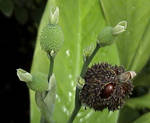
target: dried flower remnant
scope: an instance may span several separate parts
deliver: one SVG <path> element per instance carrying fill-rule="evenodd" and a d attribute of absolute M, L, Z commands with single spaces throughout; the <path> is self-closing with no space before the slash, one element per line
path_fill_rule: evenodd
<path fill-rule="evenodd" d="M 81 103 L 86 105 L 89 107 L 95 109 L 93 110 L 98 110 L 100 111 L 104 109 L 104 108 L 108 108 L 111 111 L 118 109 L 124 104 L 126 97 L 130 97 L 128 96 L 131 95 L 133 88 L 133 84 L 132 86 L 131 79 L 136 75 L 134 71 L 125 72 L 125 69 L 121 66 L 116 66 L 118 65 L 113 66 L 107 63 L 101 63 L 93 65 L 90 69 L 89 67 L 84 78 L 85 79 L 85 83 L 82 89 L 81 88 L 80 97 Z M 127 75 L 135 75 L 131 77 L 131 76 L 128 77 Z M 126 81 L 122 81 L 122 79 L 124 80 Z"/>

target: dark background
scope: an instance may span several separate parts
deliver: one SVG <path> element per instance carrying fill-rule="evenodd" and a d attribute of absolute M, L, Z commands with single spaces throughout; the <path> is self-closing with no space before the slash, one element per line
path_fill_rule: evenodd
<path fill-rule="evenodd" d="M 1 108 L 0 111 L 1 114 L 0 118 L 0 122 L 7 123 L 29 123 L 29 114 L 30 116 L 29 107 L 30 106 L 29 99 L 29 94 L 28 89 L 25 83 L 19 81 L 17 76 L 16 73 L 16 69 L 18 68 L 22 68 L 30 72 L 30 68 L 32 64 L 32 60 L 34 49 L 36 39 L 37 31 L 41 16 L 43 12 L 46 2 L 46 0 L 45 1 L 41 0 L 21 0 L 17 2 L 15 0 L 12 2 L 13 6 L 13 9 L 9 13 L 8 15 L 8 10 L 6 11 L 2 9 L 1 10 L 2 6 L 5 10 L 5 7 L 3 5 L 5 1 L 3 0 L 2 0 L 3 2 L 0 1 L 0 30 L 1 30 L 0 37 L 0 55 L 1 53 L 0 59 L 1 63 L 0 90 L 0 98 L 1 96 L 0 103 Z M 6 0 L 7 3 L 10 0 Z"/>

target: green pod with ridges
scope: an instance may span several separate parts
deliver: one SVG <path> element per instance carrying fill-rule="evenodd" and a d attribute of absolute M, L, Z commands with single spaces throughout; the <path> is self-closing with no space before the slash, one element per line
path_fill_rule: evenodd
<path fill-rule="evenodd" d="M 32 74 L 32 81 L 27 83 L 27 86 L 34 91 L 42 92 L 48 90 L 48 85 L 47 76 L 39 72 L 38 72 L 34 74 Z"/>
<path fill-rule="evenodd" d="M 40 42 L 41 48 L 49 54 L 53 51 L 55 54 L 59 51 L 64 41 L 64 37 L 63 32 L 60 26 L 56 24 L 49 24 L 45 26 L 42 31 L 40 37 Z"/>

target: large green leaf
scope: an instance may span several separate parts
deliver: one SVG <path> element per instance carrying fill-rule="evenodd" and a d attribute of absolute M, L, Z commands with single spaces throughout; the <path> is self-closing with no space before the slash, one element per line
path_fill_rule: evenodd
<path fill-rule="evenodd" d="M 83 49 L 93 43 L 95 44 L 96 38 L 98 34 L 103 28 L 105 25 L 105 21 L 103 17 L 99 2 L 98 0 L 75 0 L 77 1 L 71 0 L 63 0 L 55 2 L 49 0 L 46 7 L 39 29 L 36 47 L 34 57 L 32 68 L 32 73 L 39 71 L 43 73 L 47 74 L 49 65 L 47 55 L 41 49 L 39 43 L 39 37 L 41 30 L 48 22 L 50 7 L 55 3 L 59 6 L 60 10 L 60 16 L 59 23 L 63 30 L 65 39 L 64 45 L 56 57 L 55 61 L 54 70 L 56 76 L 57 84 L 56 107 L 55 105 L 54 118 L 57 123 L 61 123 L 59 122 L 65 123 L 71 114 L 74 106 L 74 101 L 76 81 L 77 77 L 79 76 L 83 61 L 82 57 Z M 96 112 L 90 109 L 84 110 L 84 107 L 79 113 L 76 119 L 75 118 L 75 123 L 83 122 L 84 123 L 98 122 L 107 123 L 107 122 L 112 123 L 116 123 L 118 116 L 118 112 L 108 112 L 107 109 L 101 112 Z M 92 63 L 103 61 L 108 62 L 112 64 L 119 64 L 119 59 L 116 46 L 114 43 L 113 45 L 108 47 L 102 48 L 100 50 L 94 59 Z M 31 91 L 31 123 L 39 123 L 40 115 L 39 111 L 35 105 L 34 96 L 34 92 Z"/>
<path fill-rule="evenodd" d="M 137 71 L 135 72 L 139 72 L 145 64 L 147 61 L 150 55 L 150 49 L 149 51 L 150 41 L 150 15 L 149 17 L 150 9 L 150 1 L 148 0 L 101 0 L 101 7 L 102 5 L 104 15 L 108 23 L 113 25 L 117 23 L 118 21 L 123 20 L 127 20 L 128 22 L 128 28 L 126 32 L 123 36 L 120 36 L 117 40 L 118 51 L 119 53 L 121 64 L 123 64 L 126 68 L 130 70 L 131 69 Z"/>
<path fill-rule="evenodd" d="M 118 123 L 130 123 L 137 119 L 140 115 L 140 113 L 138 111 L 127 106 L 124 106 L 122 110 L 120 111 L 119 120 L 118 118 Z"/>
<path fill-rule="evenodd" d="M 150 94 L 149 93 L 145 95 L 140 97 L 129 99 L 126 104 L 127 105 L 132 108 L 139 109 L 145 108 L 149 108 L 150 110 L 150 100 L 149 102 L 150 98 Z"/>
<path fill-rule="evenodd" d="M 135 86 L 144 86 L 148 88 L 149 87 L 150 89 L 150 62 L 149 60 L 146 66 L 145 64 L 145 66 L 141 72 L 142 73 L 139 73 L 137 77 L 136 77 L 134 81 L 133 81 Z"/>
<path fill-rule="evenodd" d="M 119 21 L 122 20 L 127 20 L 128 22 L 128 27 L 126 32 L 116 40 L 120 60 L 120 64 L 124 65 L 128 70 L 134 70 L 138 73 L 139 73 L 149 59 L 150 53 L 149 46 L 150 48 L 150 15 L 149 17 L 150 9 L 150 1 L 148 0 L 114 0 L 100 0 L 103 11 L 105 18 L 109 24 L 114 25 Z M 140 97 L 135 98 L 128 100 L 127 104 L 129 107 L 141 109 L 139 108 L 145 108 L 145 107 L 149 108 L 149 102 L 150 96 L 148 93 L 147 95 Z M 142 73 L 135 81 L 135 85 L 141 85 L 146 86 L 144 85 L 149 85 L 149 78 L 148 74 Z M 127 109 L 125 114 L 122 110 L 120 113 L 120 115 L 119 119 L 126 119 L 128 116 L 129 109 Z M 130 120 L 130 116 L 129 119 L 127 120 Z"/>
<path fill-rule="evenodd" d="M 5 16 L 10 17 L 12 14 L 14 8 L 14 4 L 13 4 L 12 0 L 0 0 L 0 11 L 2 11 L 2 12 Z"/>
<path fill-rule="evenodd" d="M 41 49 L 39 43 L 39 36 L 42 29 L 48 22 L 50 8 L 55 4 L 59 6 L 60 10 L 60 16 L 59 23 L 63 30 L 65 39 L 64 45 L 58 54 L 55 60 L 55 67 L 54 71 L 56 76 L 57 83 L 56 108 L 55 106 L 54 118 L 57 123 L 61 122 L 65 123 L 69 117 L 73 109 L 74 105 L 74 100 L 76 81 L 77 77 L 79 76 L 83 61 L 82 57 L 83 49 L 96 41 L 97 34 L 106 26 L 106 23 L 110 25 L 116 25 L 119 21 L 124 20 L 128 20 L 128 27 L 127 32 L 120 36 L 116 40 L 117 44 L 118 45 L 114 44 L 108 47 L 102 48 L 100 50 L 91 63 L 102 61 L 108 62 L 112 64 L 120 64 L 124 65 L 127 69 L 131 69 L 139 72 L 143 67 L 147 61 L 150 55 L 150 50 L 148 50 L 150 43 L 150 25 L 149 27 L 150 19 L 149 15 L 150 11 L 150 0 L 114 0 L 61 0 L 56 1 L 52 0 L 49 0 L 46 7 L 39 29 L 33 63 L 31 72 L 33 73 L 37 71 L 47 74 L 48 73 L 49 63 L 48 59 L 46 55 Z M 84 110 L 84 107 L 79 113 L 75 121 L 77 123 L 82 122 L 86 123 L 97 122 L 108 123 L 113 123 L 117 122 L 118 112 L 108 112 L 107 109 L 101 112 L 95 112 L 90 109 Z M 34 92 L 31 91 L 31 119 L 32 123 L 39 123 L 40 115 L 39 111 L 35 105 L 34 96 Z M 145 99 L 149 99 L 150 95 L 145 95 L 147 96 L 142 98 L 143 103 L 141 105 L 139 97 L 139 103 L 135 103 L 134 101 L 130 100 L 128 103 L 128 105 L 134 108 L 140 105 L 141 107 L 146 104 L 149 105 L 149 102 L 145 103 Z"/>
<path fill-rule="evenodd" d="M 150 113 L 147 113 L 143 115 L 135 121 L 132 123 L 149 123 L 150 121 Z"/>

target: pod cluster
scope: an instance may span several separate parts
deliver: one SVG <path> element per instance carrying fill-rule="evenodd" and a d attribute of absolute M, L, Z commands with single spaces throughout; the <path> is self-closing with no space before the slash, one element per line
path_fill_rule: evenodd
<path fill-rule="evenodd" d="M 80 94 L 79 96 L 82 104 L 84 104 L 89 107 L 92 108 L 97 111 L 97 110 L 100 111 L 104 109 L 104 108 L 108 108 L 111 112 L 112 111 L 119 109 L 124 103 L 126 98 L 129 97 L 130 94 L 132 94 L 133 86 L 131 82 L 131 79 L 127 79 L 126 81 L 120 81 L 120 76 L 124 74 L 121 73 L 125 73 L 125 69 L 121 66 L 116 66 L 118 65 L 113 66 L 107 63 L 101 63 L 93 65 L 90 69 L 89 67 L 84 78 L 85 79 L 85 83 L 83 87 L 80 92 Z"/>

